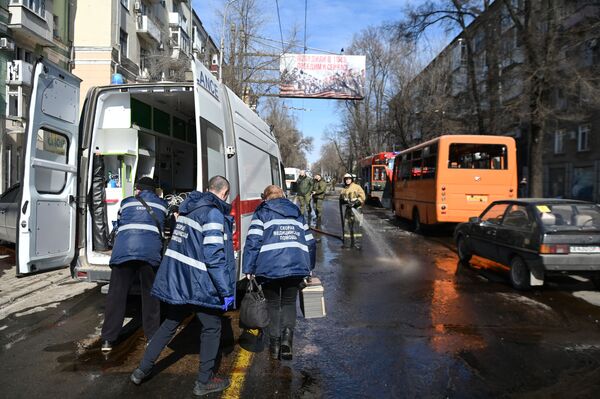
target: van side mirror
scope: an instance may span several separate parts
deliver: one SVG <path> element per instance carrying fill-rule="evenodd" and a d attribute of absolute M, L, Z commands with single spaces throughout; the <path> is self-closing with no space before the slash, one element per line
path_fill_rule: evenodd
<path fill-rule="evenodd" d="M 482 223 L 481 222 L 481 218 L 479 217 L 470 217 L 469 219 L 469 223 L 478 224 Z"/>

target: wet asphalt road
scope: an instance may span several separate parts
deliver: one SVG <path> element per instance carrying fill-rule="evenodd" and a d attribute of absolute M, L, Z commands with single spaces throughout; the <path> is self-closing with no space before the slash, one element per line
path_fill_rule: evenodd
<path fill-rule="evenodd" d="M 409 233 L 384 210 L 372 208 L 365 210 L 365 239 L 362 251 L 340 249 L 340 240 L 328 235 L 320 235 L 317 273 L 325 287 L 327 317 L 320 319 L 298 319 L 292 362 L 270 361 L 267 351 L 253 353 L 241 350 L 236 341 L 240 334 L 235 311 L 225 323 L 221 372 L 233 377 L 234 385 L 223 397 L 266 398 L 284 397 L 305 398 L 488 398 L 492 397 L 539 398 L 600 398 L 600 306 L 600 293 L 592 291 L 592 283 L 565 277 L 552 279 L 544 288 L 525 293 L 516 292 L 509 285 L 506 271 L 501 267 L 476 258 L 469 267 L 458 263 L 448 231 L 432 231 L 427 238 Z M 144 344 L 135 320 L 130 323 L 131 331 L 108 358 L 101 356 L 96 338 L 102 321 L 104 296 L 96 289 L 42 311 L 15 315 L 0 321 L 0 385 L 4 398 L 65 397 L 190 397 L 198 362 L 198 326 L 193 321 L 182 328 L 157 366 L 158 373 L 139 388 L 128 382 L 128 376 L 141 357 Z M 337 202 L 326 200 L 323 230 L 339 235 Z M 137 313 L 134 300 L 129 313 Z"/>

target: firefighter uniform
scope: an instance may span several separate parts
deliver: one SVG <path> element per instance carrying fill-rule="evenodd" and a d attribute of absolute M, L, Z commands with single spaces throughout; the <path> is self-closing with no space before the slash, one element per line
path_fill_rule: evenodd
<path fill-rule="evenodd" d="M 340 206 L 342 211 L 343 223 L 343 246 L 347 248 L 350 247 L 355 247 L 359 250 L 361 246 L 362 236 L 361 222 L 362 216 L 361 208 L 364 203 L 366 198 L 364 190 L 357 184 L 352 182 L 343 188 L 340 195 Z M 344 179 L 348 178 L 346 175 Z"/>

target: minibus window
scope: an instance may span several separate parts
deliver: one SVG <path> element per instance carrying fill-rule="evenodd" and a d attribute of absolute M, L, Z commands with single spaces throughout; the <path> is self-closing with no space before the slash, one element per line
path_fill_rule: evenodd
<path fill-rule="evenodd" d="M 448 168 L 453 169 L 463 168 L 474 169 L 508 169 L 507 154 L 507 149 L 505 145 L 497 144 L 480 144 L 452 143 L 449 148 Z"/>

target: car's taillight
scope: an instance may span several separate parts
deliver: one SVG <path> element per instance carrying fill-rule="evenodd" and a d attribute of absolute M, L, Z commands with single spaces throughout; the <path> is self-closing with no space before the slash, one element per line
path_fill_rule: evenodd
<path fill-rule="evenodd" d="M 540 253 L 543 254 L 569 254 L 570 250 L 570 246 L 569 245 L 561 244 L 542 244 L 540 247 Z"/>
<path fill-rule="evenodd" d="M 234 225 L 232 235 L 233 244 L 234 250 L 238 251 L 240 248 L 240 225 L 241 221 L 240 214 L 240 198 L 241 197 L 237 196 L 232 203 L 232 208 L 230 213 L 234 220 Z"/>

